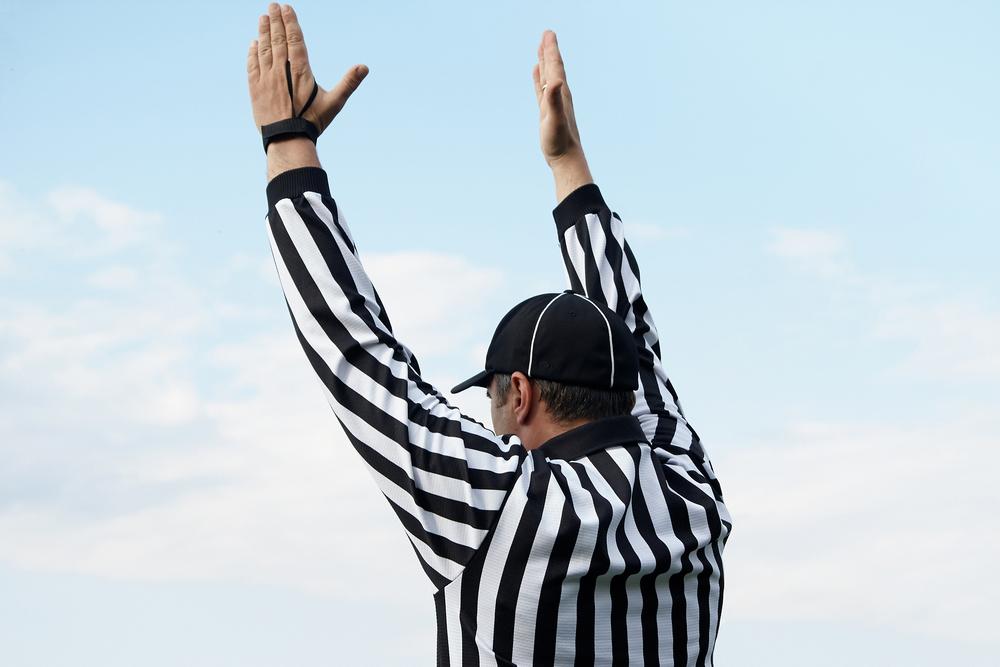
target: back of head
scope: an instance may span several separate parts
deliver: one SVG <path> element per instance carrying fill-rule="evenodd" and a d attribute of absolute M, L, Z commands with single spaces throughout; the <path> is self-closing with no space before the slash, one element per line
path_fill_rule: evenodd
<path fill-rule="evenodd" d="M 574 385 L 549 380 L 533 379 L 538 388 L 540 401 L 544 404 L 550 418 L 558 424 L 571 424 L 583 421 L 592 421 L 609 417 L 630 415 L 635 403 L 635 392 L 630 389 L 621 389 L 617 390 Z M 496 382 L 492 389 L 496 399 L 502 404 L 506 402 L 511 386 L 511 374 L 498 373 L 494 375 Z"/>
<path fill-rule="evenodd" d="M 503 317 L 497 327 L 487 352 L 484 370 L 452 389 L 453 393 L 474 386 L 487 387 L 492 399 L 491 412 L 495 431 L 516 434 L 525 446 L 532 449 L 557 434 L 591 421 L 630 414 L 635 402 L 635 391 L 638 387 L 638 352 L 632 333 L 624 321 L 611 308 L 571 291 L 541 294 L 519 303 Z"/>

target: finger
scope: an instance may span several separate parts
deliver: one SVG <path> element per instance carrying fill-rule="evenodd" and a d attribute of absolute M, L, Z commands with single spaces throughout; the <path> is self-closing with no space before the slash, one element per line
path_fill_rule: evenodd
<path fill-rule="evenodd" d="M 369 70 L 364 64 L 355 66 L 348 70 L 337 85 L 331 90 L 332 98 L 337 112 L 345 104 L 347 100 L 360 85 L 363 80 L 368 74 Z"/>
<path fill-rule="evenodd" d="M 272 53 L 270 39 L 270 32 L 269 17 L 266 15 L 262 15 L 259 20 L 258 49 L 258 55 L 260 67 L 266 69 L 272 67 Z"/>
<path fill-rule="evenodd" d="M 248 78 L 253 81 L 255 81 L 259 78 L 260 72 L 260 68 L 258 54 L 258 44 L 257 40 L 253 40 L 250 44 L 247 60 L 247 66 Z"/>
<path fill-rule="evenodd" d="M 294 9 L 289 5 L 282 6 L 282 16 L 285 28 L 288 56 L 293 66 L 301 67 L 308 64 L 308 57 L 303 34 Z"/>
<path fill-rule="evenodd" d="M 542 85 L 540 79 L 540 67 L 537 63 L 533 67 L 532 74 L 536 96 L 538 103 L 541 104 L 543 91 L 542 90 Z"/>
<path fill-rule="evenodd" d="M 287 48 L 285 30 L 280 7 L 277 3 L 270 3 L 268 7 L 271 47 L 273 51 L 273 62 L 283 67 L 287 57 Z"/>
<path fill-rule="evenodd" d="M 549 29 L 543 36 L 543 50 L 546 82 L 556 80 L 566 80 L 564 65 L 558 46 L 555 33 Z"/>
<path fill-rule="evenodd" d="M 542 38 L 540 41 L 537 52 L 539 72 L 541 82 L 544 84 L 546 80 L 546 76 L 543 50 L 543 46 L 545 38 L 544 32 Z"/>

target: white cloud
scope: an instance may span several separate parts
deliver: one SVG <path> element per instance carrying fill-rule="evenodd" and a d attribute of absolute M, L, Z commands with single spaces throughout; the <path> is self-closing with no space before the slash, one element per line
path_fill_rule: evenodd
<path fill-rule="evenodd" d="M 503 293 L 503 273 L 498 269 L 474 266 L 465 259 L 442 253 L 426 252 L 396 252 L 381 254 L 362 253 L 363 262 L 386 306 L 398 337 L 419 354 L 434 355 L 451 352 L 462 342 L 468 344 L 470 334 L 482 330 L 482 325 L 467 315 L 478 304 L 487 304 Z M 421 342 L 419 348 L 410 343 L 410 339 Z"/>
<path fill-rule="evenodd" d="M 1000 538 L 987 528 L 997 496 L 992 476 L 1000 461 L 1000 413 L 996 412 L 997 388 L 985 388 L 977 399 L 951 397 L 943 387 L 908 411 L 912 418 L 876 423 L 853 422 L 849 415 L 828 416 L 771 433 L 768 440 L 754 439 L 716 463 L 736 524 L 729 552 L 728 613 L 746 618 L 846 619 L 947 640 L 997 642 L 990 622 L 1000 598 L 1000 587 L 985 565 L 1000 560 Z M 839 295 L 845 318 L 869 324 L 843 333 L 859 343 L 892 342 L 900 353 L 871 367 L 891 392 L 894 382 L 904 393 L 914 377 L 935 382 L 1000 379 L 1000 315 L 981 300 L 940 286 L 902 282 L 890 275 L 871 273 L 854 264 L 842 236 L 820 230 L 784 230 L 775 232 L 767 248 L 803 274 L 817 278 L 814 289 Z"/>
<path fill-rule="evenodd" d="M 57 253 L 62 261 L 93 260 L 99 256 L 106 256 L 127 248 L 134 250 L 139 246 L 150 254 L 164 253 L 165 247 L 157 248 L 148 241 L 155 236 L 163 244 L 164 238 L 158 231 L 160 216 L 107 199 L 92 189 L 75 186 L 58 188 L 35 200 L 22 196 L 8 183 L 0 181 L 0 209 L 3 213 L 0 223 L 0 272 L 8 273 L 19 267 L 30 266 L 38 262 L 39 256 Z"/>
<path fill-rule="evenodd" d="M 727 550 L 727 613 L 731 618 L 778 619 L 792 617 L 808 620 L 843 619 L 951 640 L 997 641 L 992 627 L 993 609 L 1000 600 L 1000 583 L 989 574 L 989 564 L 1000 560 L 1000 537 L 992 529 L 993 475 L 1000 462 L 1000 419 L 997 415 L 939 414 L 913 425 L 836 422 L 805 423 L 772 435 L 771 440 L 747 443 L 724 458 L 715 461 L 736 526 Z"/>
<path fill-rule="evenodd" d="M 826 230 L 781 228 L 774 230 L 770 249 L 779 256 L 788 258 L 808 260 L 833 257 L 841 254 L 846 246 L 842 236 Z"/>
<path fill-rule="evenodd" d="M 398 563 L 397 554 L 407 548 L 402 531 L 325 404 L 316 381 L 292 335 L 273 334 L 215 348 L 213 368 L 227 384 L 217 397 L 199 402 L 204 416 L 193 430 L 168 435 L 168 447 L 143 447 L 142 441 L 130 441 L 131 455 L 101 462 L 101 476 L 125 492 L 108 511 L 82 516 L 71 504 L 19 501 L 0 514 L 0 533 L 11 538 L 0 543 L 0 558 L 23 569 L 74 572 L 107 577 L 146 580 L 198 579 L 254 581 L 349 597 L 356 594 L 343 571 L 393 565 L 422 578 L 416 563 Z M 65 465 L 77 465 L 87 455 L 69 446 L 59 451 Z M 129 440 L 154 432 L 151 428 L 127 428 Z M 165 493 L 158 502 L 143 502 L 144 492 Z M 106 426 L 115 427 L 110 409 L 99 417 Z M 86 482 L 92 471 L 83 470 L 76 479 Z M 94 436 L 84 432 L 79 439 L 85 442 Z"/>
<path fill-rule="evenodd" d="M 845 239 L 840 234 L 816 229 L 774 229 L 766 250 L 787 261 L 799 271 L 828 281 L 828 285 L 847 292 L 853 313 L 865 313 L 870 326 L 864 333 L 873 340 L 898 342 L 908 352 L 893 372 L 911 377 L 959 379 L 1000 379 L 1000 314 L 969 293 L 957 293 L 953 290 L 924 284 L 907 284 L 886 276 L 866 271 L 852 262 Z"/>
<path fill-rule="evenodd" d="M 772 236 L 767 249 L 773 254 L 809 270 L 829 276 L 844 276 L 849 270 L 844 254 L 846 247 L 844 239 L 841 235 L 827 230 L 816 229 L 777 228 L 772 231 Z"/>
<path fill-rule="evenodd" d="M 100 269 L 91 274 L 87 279 L 88 283 L 96 287 L 115 290 L 124 289 L 135 286 L 139 273 L 132 267 L 120 266 L 112 266 Z"/>
<path fill-rule="evenodd" d="M 1000 379 L 1000 313 L 990 311 L 982 304 L 967 298 L 953 297 L 947 300 L 921 300 L 885 303 L 874 324 L 873 334 L 881 339 L 911 341 L 914 347 L 912 353 L 898 370 L 909 376 L 939 375 L 945 377 L 968 379 Z"/>
<path fill-rule="evenodd" d="M 106 252 L 118 250 L 130 244 L 148 239 L 153 227 L 159 223 L 160 219 L 158 215 L 136 210 L 121 203 L 109 200 L 90 188 L 67 186 L 52 191 L 47 198 L 49 207 L 55 214 L 55 219 L 64 230 L 82 224 L 93 227 L 98 234 L 83 248 L 91 252 L 95 251 Z"/>

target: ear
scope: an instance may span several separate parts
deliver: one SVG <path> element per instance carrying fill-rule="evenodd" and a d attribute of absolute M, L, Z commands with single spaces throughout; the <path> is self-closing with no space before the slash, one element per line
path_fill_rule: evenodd
<path fill-rule="evenodd" d="M 519 425 L 525 424 L 533 417 L 537 393 L 529 378 L 523 372 L 515 371 L 511 377 L 511 390 L 509 399 L 512 403 L 512 409 L 516 420 Z"/>

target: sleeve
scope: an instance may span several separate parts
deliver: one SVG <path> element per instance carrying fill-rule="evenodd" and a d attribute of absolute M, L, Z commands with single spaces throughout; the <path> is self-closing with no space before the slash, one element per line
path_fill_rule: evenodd
<path fill-rule="evenodd" d="M 562 254 L 571 289 L 591 299 L 605 304 L 623 318 L 633 334 L 639 355 L 640 375 L 634 410 L 651 445 L 665 455 L 689 457 L 706 482 L 714 482 L 715 476 L 699 438 L 684 416 L 677 394 L 663 366 L 657 330 L 642 294 L 638 264 L 624 235 L 625 228 L 620 217 L 609 209 L 597 185 L 590 183 L 573 190 L 553 211 Z"/>
<path fill-rule="evenodd" d="M 342 212 L 330 194 L 326 172 L 310 167 L 283 172 L 268 184 L 267 228 L 278 275 L 297 336 L 347 437 L 369 468 L 381 490 L 399 518 L 427 575 L 439 589 L 459 575 L 493 528 L 508 493 L 518 476 L 526 452 L 516 438 L 501 438 L 481 424 L 463 415 L 419 375 L 419 367 L 411 351 L 396 339 L 382 304 L 362 265 Z"/>

